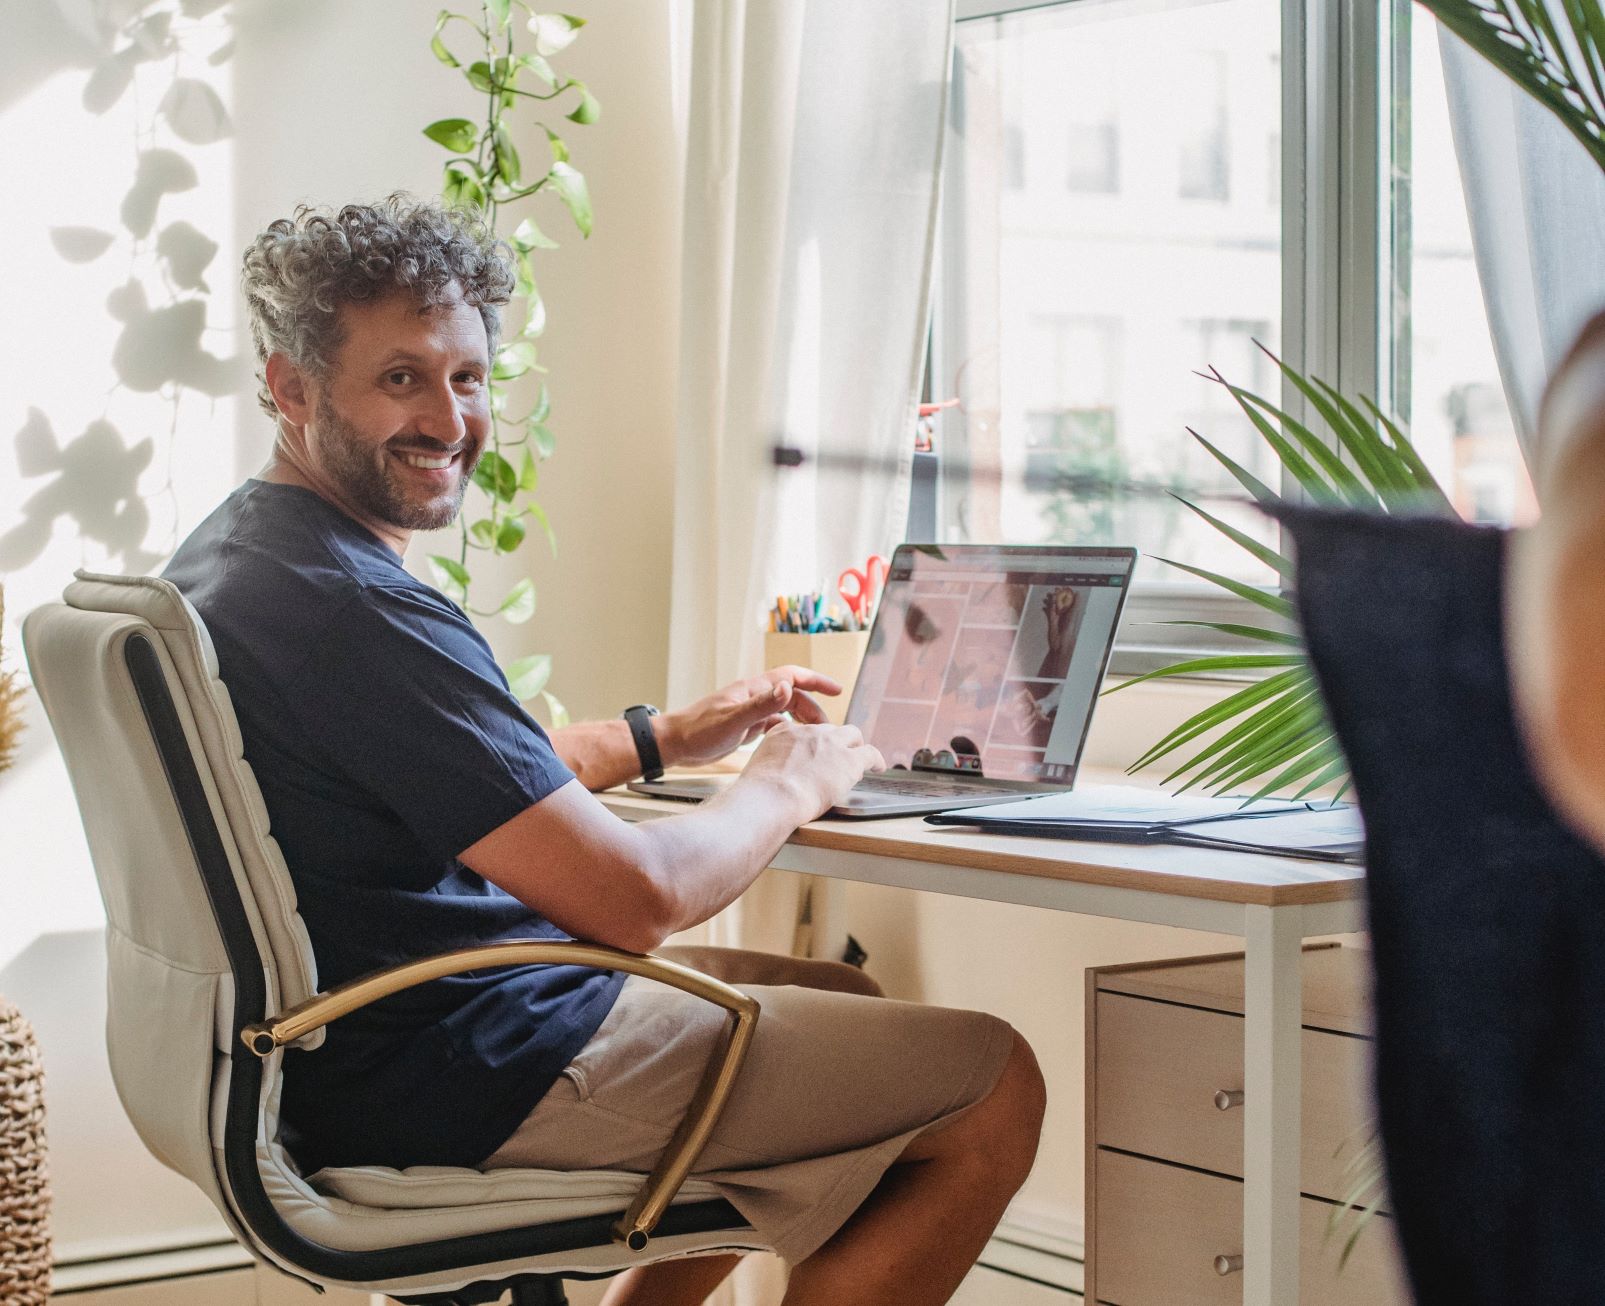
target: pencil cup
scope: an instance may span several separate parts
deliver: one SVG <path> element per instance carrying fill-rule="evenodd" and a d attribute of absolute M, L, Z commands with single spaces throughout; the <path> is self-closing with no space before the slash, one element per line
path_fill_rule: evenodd
<path fill-rule="evenodd" d="M 829 676 L 841 683 L 844 692 L 838 697 L 816 696 L 832 723 L 840 724 L 844 722 L 853 687 L 868 641 L 869 631 L 809 633 L 766 632 L 764 638 L 764 667 L 768 669 L 784 665 L 800 665 Z"/>

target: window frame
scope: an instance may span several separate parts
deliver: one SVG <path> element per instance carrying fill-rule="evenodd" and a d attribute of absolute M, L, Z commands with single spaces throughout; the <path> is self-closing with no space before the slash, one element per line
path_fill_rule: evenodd
<path fill-rule="evenodd" d="M 1366 394 L 1393 408 L 1396 348 L 1390 305 L 1398 230 L 1391 164 L 1400 52 L 1395 28 L 1409 19 L 1409 0 L 1281 0 L 1282 40 L 1281 169 L 1282 257 L 1282 356 L 1294 369 L 1328 379 L 1346 394 Z M 1110 673 L 1135 676 L 1187 657 L 1261 647 L 1196 626 L 1164 625 L 1182 620 L 1264 625 L 1269 614 L 1246 600 L 1198 585 L 1134 585 L 1117 636 Z M 937 250 L 930 375 L 941 376 L 953 350 L 943 328 L 963 311 L 960 293 L 940 273 L 952 256 L 947 247 Z M 1024 11 L 1099 0 L 955 0 L 955 25 Z M 938 446 L 964 451 L 962 429 L 956 417 L 941 416 Z M 943 242 L 962 239 L 962 227 L 946 187 L 942 218 Z M 1291 385 L 1284 383 L 1279 402 L 1302 421 L 1310 416 L 1309 406 Z M 963 136 L 955 133 L 946 167 L 963 163 Z M 963 96 L 950 98 L 950 113 L 962 122 Z M 1283 493 L 1296 496 L 1298 487 L 1284 475 Z"/>

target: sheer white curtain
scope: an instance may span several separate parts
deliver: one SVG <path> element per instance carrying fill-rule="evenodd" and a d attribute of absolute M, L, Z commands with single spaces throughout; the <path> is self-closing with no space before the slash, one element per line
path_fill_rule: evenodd
<path fill-rule="evenodd" d="M 1457 37 L 1439 32 L 1455 144 L 1468 208 L 1476 261 L 1506 395 L 1529 468 L 1535 472 L 1543 452 L 1538 446 L 1537 413 L 1544 385 L 1583 324 L 1605 306 L 1605 177 L 1584 148 L 1545 107 Z"/>
<path fill-rule="evenodd" d="M 669 689 L 677 703 L 759 668 L 764 617 L 776 592 L 811 588 L 900 539 L 906 518 L 916 388 L 923 348 L 952 30 L 951 0 L 695 0 L 684 225 L 683 304 Z M 797 470 L 775 469 L 770 451 L 780 440 L 822 457 Z"/>
<path fill-rule="evenodd" d="M 694 0 L 685 205 L 669 694 L 679 704 L 761 667 L 761 633 L 775 593 L 810 590 L 901 539 L 906 519 L 917 389 L 923 357 L 952 37 L 952 0 Z M 710 927 L 713 942 L 782 951 L 796 947 L 806 917 L 819 955 L 838 954 L 842 933 L 830 894 L 794 878 L 770 876 Z M 805 451 L 801 468 L 777 469 L 771 452 L 780 441 Z"/>

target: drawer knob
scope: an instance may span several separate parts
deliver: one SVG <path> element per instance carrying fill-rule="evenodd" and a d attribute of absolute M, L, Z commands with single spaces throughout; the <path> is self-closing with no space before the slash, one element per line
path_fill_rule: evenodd
<path fill-rule="evenodd" d="M 1226 1111 L 1243 1105 L 1245 1098 L 1244 1090 L 1219 1090 L 1214 1095 L 1213 1101 L 1216 1108 L 1222 1111 Z"/>
<path fill-rule="evenodd" d="M 1219 1276 L 1225 1276 L 1241 1271 L 1243 1267 L 1243 1255 L 1220 1255 L 1215 1257 L 1213 1263 L 1215 1271 Z"/>

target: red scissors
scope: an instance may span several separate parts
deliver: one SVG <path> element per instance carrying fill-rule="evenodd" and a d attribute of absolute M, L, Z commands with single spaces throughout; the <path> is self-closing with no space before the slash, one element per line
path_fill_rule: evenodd
<path fill-rule="evenodd" d="M 869 556 L 862 570 L 851 568 L 844 570 L 838 578 L 838 593 L 860 628 L 867 627 L 874 603 L 889 574 L 889 564 L 883 556 L 877 554 Z"/>

